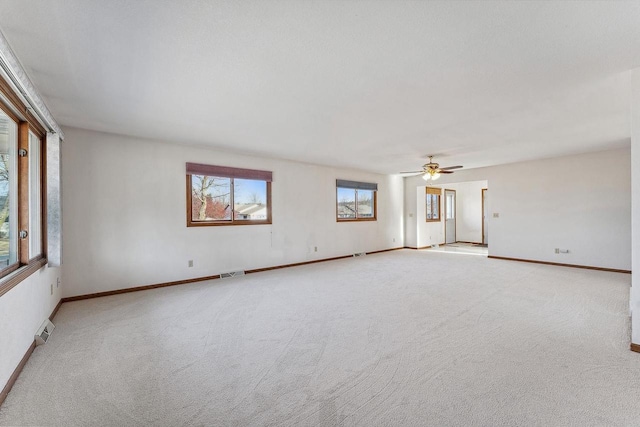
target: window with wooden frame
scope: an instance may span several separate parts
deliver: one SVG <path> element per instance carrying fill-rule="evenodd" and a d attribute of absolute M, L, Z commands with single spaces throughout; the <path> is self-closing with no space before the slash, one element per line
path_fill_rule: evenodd
<path fill-rule="evenodd" d="M 377 218 L 377 184 L 337 179 L 336 182 L 336 217 L 338 222 L 361 221 L 375 221 Z"/>
<path fill-rule="evenodd" d="M 192 163 L 186 163 L 187 181 L 187 226 L 255 225 L 260 224 L 271 224 L 272 220 L 271 209 L 271 194 L 272 172 Z"/>
<path fill-rule="evenodd" d="M 44 265 L 46 261 L 44 250 L 45 246 L 45 205 L 43 197 L 44 158 L 46 134 L 44 128 L 30 115 L 25 113 L 26 120 L 21 119 L 17 112 L 27 110 L 15 97 L 11 97 L 7 86 L 0 84 L 0 153 L 0 295 L 5 293 L 21 280 Z M 24 266 L 30 267 L 20 274 L 7 280 L 1 279 Z"/>
<path fill-rule="evenodd" d="M 436 222 L 441 220 L 440 209 L 441 189 L 437 188 L 430 187 L 426 187 L 426 222 Z"/>

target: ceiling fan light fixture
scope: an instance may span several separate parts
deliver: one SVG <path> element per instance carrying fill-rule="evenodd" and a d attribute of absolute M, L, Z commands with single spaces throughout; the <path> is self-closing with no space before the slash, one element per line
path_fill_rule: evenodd
<path fill-rule="evenodd" d="M 430 169 L 425 171 L 423 176 L 421 177 L 426 181 L 432 180 L 434 181 L 440 178 L 440 173 L 436 170 Z"/>

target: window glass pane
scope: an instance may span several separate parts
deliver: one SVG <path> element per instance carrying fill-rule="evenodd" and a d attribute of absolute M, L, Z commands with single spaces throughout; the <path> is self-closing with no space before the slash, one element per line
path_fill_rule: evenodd
<path fill-rule="evenodd" d="M 439 208 L 440 196 L 438 195 L 431 195 L 433 196 L 432 203 L 432 219 L 436 220 L 439 219 L 440 207 Z"/>
<path fill-rule="evenodd" d="M 234 219 L 239 220 L 267 220 L 267 181 L 243 179 L 234 179 Z"/>
<path fill-rule="evenodd" d="M 358 200 L 357 214 L 358 218 L 374 218 L 374 192 L 371 190 L 357 190 L 357 202 Z"/>
<path fill-rule="evenodd" d="M 455 218 L 455 214 L 454 195 L 452 194 L 447 194 L 446 213 L 446 219 L 453 219 Z"/>
<path fill-rule="evenodd" d="M 433 195 L 431 194 L 426 194 L 426 219 L 432 219 L 432 199 Z"/>
<path fill-rule="evenodd" d="M 29 147 L 28 151 L 29 165 L 29 258 L 32 258 L 42 253 L 41 193 L 41 157 L 40 153 L 41 143 L 40 139 L 30 131 L 29 136 Z"/>
<path fill-rule="evenodd" d="M 356 212 L 355 201 L 356 189 L 337 188 L 337 207 L 338 218 L 345 219 L 352 218 L 356 218 Z"/>
<path fill-rule="evenodd" d="M 17 159 L 16 155 L 17 143 L 17 124 L 0 110 L 0 269 L 4 268 L 17 262 Z"/>
<path fill-rule="evenodd" d="M 192 175 L 192 221 L 222 220 L 231 220 L 230 194 L 231 188 L 231 179 L 223 177 L 213 177 L 201 175 Z"/>

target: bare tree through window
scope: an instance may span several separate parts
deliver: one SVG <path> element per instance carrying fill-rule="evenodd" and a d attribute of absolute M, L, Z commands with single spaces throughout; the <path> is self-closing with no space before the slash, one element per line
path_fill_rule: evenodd
<path fill-rule="evenodd" d="M 225 222 L 230 223 L 264 223 L 270 220 L 270 204 L 269 182 L 262 180 L 202 175 L 192 174 L 191 179 L 191 221 L 207 224 L 212 224 Z"/>
<path fill-rule="evenodd" d="M 230 219 L 230 196 L 231 184 L 229 178 L 213 177 L 201 175 L 194 175 L 192 182 L 192 194 L 194 219 L 198 220 L 217 219 L 215 220 Z"/>
<path fill-rule="evenodd" d="M 337 220 L 375 220 L 375 190 L 370 190 L 358 189 L 342 187 L 337 187 Z"/>

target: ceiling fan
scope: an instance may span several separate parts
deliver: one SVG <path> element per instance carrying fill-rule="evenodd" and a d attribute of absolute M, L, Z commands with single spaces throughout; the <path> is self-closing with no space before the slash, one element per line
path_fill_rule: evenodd
<path fill-rule="evenodd" d="M 438 163 L 433 162 L 433 156 L 429 156 L 429 163 L 423 165 L 423 171 L 418 171 L 400 172 L 403 174 L 423 174 L 423 179 L 427 181 L 432 180 L 437 180 L 440 176 L 440 174 L 449 174 L 453 173 L 453 170 L 462 168 L 464 166 L 452 166 L 441 168 Z"/>

